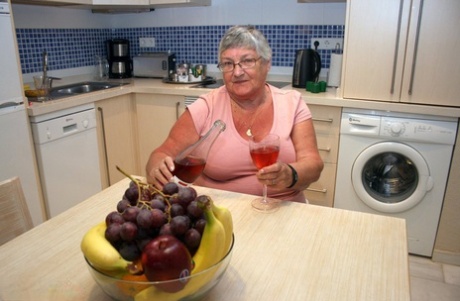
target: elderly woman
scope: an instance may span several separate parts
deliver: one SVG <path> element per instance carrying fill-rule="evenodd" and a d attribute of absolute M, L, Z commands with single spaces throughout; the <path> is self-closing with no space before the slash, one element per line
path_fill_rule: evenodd
<path fill-rule="evenodd" d="M 160 187 L 171 179 L 174 168 L 173 158 L 188 146 L 194 143 L 211 128 L 215 120 L 219 119 L 226 123 L 226 130 L 217 138 L 210 151 L 203 174 L 195 181 L 196 185 L 256 195 L 262 195 L 263 184 L 268 185 L 268 197 L 299 202 L 306 202 L 303 190 L 318 179 L 323 168 L 323 163 L 318 152 L 315 134 L 310 112 L 299 92 L 292 90 L 281 90 L 266 83 L 266 78 L 271 66 L 272 51 L 262 33 L 250 26 L 234 26 L 226 32 L 219 45 L 219 65 L 225 85 L 202 96 L 188 107 L 175 124 L 165 142 L 152 152 L 146 170 L 148 182 Z M 253 136 L 260 138 L 270 133 L 277 134 L 280 138 L 280 151 L 277 163 L 257 170 L 252 161 L 249 151 L 249 139 Z"/>

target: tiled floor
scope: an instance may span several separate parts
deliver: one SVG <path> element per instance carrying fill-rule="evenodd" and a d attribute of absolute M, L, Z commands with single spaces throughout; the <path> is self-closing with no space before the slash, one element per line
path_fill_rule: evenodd
<path fill-rule="evenodd" d="M 444 264 L 436 262 L 434 262 L 427 258 L 412 255 L 409 257 L 411 292 L 411 301 L 455 301 L 460 300 L 460 266 Z"/>

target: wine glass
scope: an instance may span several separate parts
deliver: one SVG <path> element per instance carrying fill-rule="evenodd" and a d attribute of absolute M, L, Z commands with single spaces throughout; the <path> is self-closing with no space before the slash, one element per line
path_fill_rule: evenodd
<path fill-rule="evenodd" d="M 254 164 L 257 168 L 259 170 L 276 162 L 278 158 L 280 147 L 280 139 L 278 135 L 274 134 L 270 134 L 261 139 L 257 139 L 256 137 L 251 137 L 249 140 L 250 155 Z M 255 199 L 252 202 L 252 207 L 256 209 L 262 211 L 272 211 L 278 209 L 279 200 L 267 198 L 267 186 L 268 185 L 264 184 L 263 189 L 263 196 Z"/>

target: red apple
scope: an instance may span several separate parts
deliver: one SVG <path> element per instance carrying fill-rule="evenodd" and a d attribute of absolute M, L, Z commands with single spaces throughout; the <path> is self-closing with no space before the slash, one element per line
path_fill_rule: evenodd
<path fill-rule="evenodd" d="M 181 280 L 163 284 L 156 286 L 167 292 L 176 292 L 182 289 L 187 284 L 187 279 L 182 278 L 189 276 L 192 269 L 192 257 L 186 246 L 178 239 L 171 235 L 160 235 L 151 241 L 144 247 L 141 258 L 142 263 L 145 275 L 149 281 L 164 281 L 181 279 Z"/>

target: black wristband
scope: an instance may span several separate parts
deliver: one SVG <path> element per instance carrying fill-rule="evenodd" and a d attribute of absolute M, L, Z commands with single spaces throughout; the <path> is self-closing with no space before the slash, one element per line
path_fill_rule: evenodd
<path fill-rule="evenodd" d="M 298 179 L 298 175 L 296 171 L 291 165 L 287 164 L 287 166 L 291 169 L 292 173 L 292 180 L 291 185 L 286 188 L 291 188 L 297 183 Z"/>

